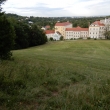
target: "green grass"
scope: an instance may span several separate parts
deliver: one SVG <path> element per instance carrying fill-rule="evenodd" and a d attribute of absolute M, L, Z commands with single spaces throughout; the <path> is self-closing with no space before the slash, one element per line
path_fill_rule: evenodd
<path fill-rule="evenodd" d="M 69 41 L 65 41 L 49 42 L 44 45 L 26 49 L 13 51 L 14 61 L 6 61 L 0 62 L 0 110 L 9 110 L 7 109 L 14 110 L 110 110 L 110 40 L 71 40 Z"/>

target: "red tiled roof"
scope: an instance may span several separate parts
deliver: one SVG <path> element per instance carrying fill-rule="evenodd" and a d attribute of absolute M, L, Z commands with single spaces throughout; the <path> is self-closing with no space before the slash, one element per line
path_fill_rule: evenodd
<path fill-rule="evenodd" d="M 101 21 L 94 21 L 96 22 L 92 23 L 93 25 L 104 26 L 106 26 L 102 23 L 99 22 Z"/>
<path fill-rule="evenodd" d="M 45 33 L 48 34 L 52 34 L 56 32 L 53 30 L 46 30 Z"/>
<path fill-rule="evenodd" d="M 59 23 L 59 22 L 54 25 L 56 26 L 66 26 L 72 24 L 69 22 L 65 22 Z"/>
<path fill-rule="evenodd" d="M 82 28 L 78 26 L 79 27 L 73 28 L 66 28 L 66 31 L 88 31 L 90 29 L 88 28 Z"/>

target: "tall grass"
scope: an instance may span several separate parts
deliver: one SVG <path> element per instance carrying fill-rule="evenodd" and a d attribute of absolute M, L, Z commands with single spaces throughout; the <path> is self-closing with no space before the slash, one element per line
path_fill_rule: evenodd
<path fill-rule="evenodd" d="M 15 61 L 4 61 L 0 63 L 0 109 L 5 110 L 9 109 L 12 110 L 69 110 L 110 110 L 110 67 L 109 69 L 110 61 L 109 57 L 110 55 L 110 45 L 109 41 L 103 40 L 86 40 L 88 41 L 82 40 L 75 41 L 71 41 L 51 42 L 45 45 L 22 50 L 13 51 Z"/>

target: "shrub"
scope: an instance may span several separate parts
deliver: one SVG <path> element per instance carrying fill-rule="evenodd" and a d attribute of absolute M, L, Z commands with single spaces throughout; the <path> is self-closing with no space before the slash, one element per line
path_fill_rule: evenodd
<path fill-rule="evenodd" d="M 87 37 L 87 39 L 92 39 L 89 37 Z"/>
<path fill-rule="evenodd" d="M 53 37 L 50 37 L 49 40 L 52 41 L 54 40 Z"/>
<path fill-rule="evenodd" d="M 73 38 L 70 38 L 70 40 L 73 40 Z"/>
<path fill-rule="evenodd" d="M 61 35 L 60 40 L 63 40 L 65 38 L 62 36 Z"/>

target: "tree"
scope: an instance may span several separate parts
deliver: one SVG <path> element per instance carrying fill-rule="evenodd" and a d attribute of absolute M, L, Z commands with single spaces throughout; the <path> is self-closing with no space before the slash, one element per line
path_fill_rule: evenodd
<path fill-rule="evenodd" d="M 0 13 L 2 10 L 1 5 L 7 0 L 0 0 Z"/>
<path fill-rule="evenodd" d="M 50 37 L 49 40 L 52 41 L 54 40 L 53 37 Z"/>
<path fill-rule="evenodd" d="M 11 24 L 6 18 L 4 15 L 1 15 L 0 18 L 0 59 L 10 59 L 12 55 L 12 53 L 10 52 L 13 47 L 14 43 L 14 39 L 15 35 L 14 30 Z"/>
<path fill-rule="evenodd" d="M 41 45 L 47 42 L 47 38 L 45 34 L 42 30 L 37 27 L 37 25 L 32 25 L 31 27 L 29 39 L 30 46 L 34 46 Z"/>
<path fill-rule="evenodd" d="M 110 31 L 106 31 L 104 34 L 104 35 L 106 39 L 110 39 Z"/>
<path fill-rule="evenodd" d="M 6 59 L 10 59 L 12 55 L 11 50 L 13 48 L 14 42 L 14 36 L 15 38 L 14 30 L 11 24 L 7 19 L 2 11 L 1 5 L 7 0 L 0 0 L 0 59 L 3 59 L 1 60 Z"/>
<path fill-rule="evenodd" d="M 8 17 L 8 19 L 11 23 L 13 26 L 14 27 L 16 36 L 15 41 L 14 49 L 22 49 L 27 48 L 33 46 L 35 46 L 43 44 L 47 42 L 47 37 L 46 37 L 44 32 L 40 29 L 39 29 L 37 25 L 33 25 L 33 24 L 30 25 L 24 22 L 18 20 L 13 17 Z"/>
<path fill-rule="evenodd" d="M 63 40 L 64 37 L 62 36 L 61 35 L 60 40 Z"/>
<path fill-rule="evenodd" d="M 109 25 L 106 25 L 104 35 L 106 39 L 110 39 L 110 36 Z"/>
<path fill-rule="evenodd" d="M 15 42 L 14 49 L 21 49 L 29 47 L 29 41 L 28 41 L 30 34 L 29 36 L 30 29 L 28 25 L 21 22 L 18 22 L 14 25 L 16 37 Z"/>

